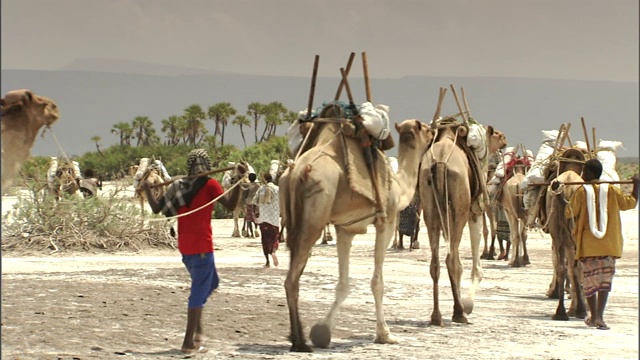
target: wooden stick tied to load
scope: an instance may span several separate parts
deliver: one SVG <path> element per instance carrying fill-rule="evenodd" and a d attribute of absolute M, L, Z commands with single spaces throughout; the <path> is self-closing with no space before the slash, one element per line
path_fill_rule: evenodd
<path fill-rule="evenodd" d="M 353 61 L 355 57 L 355 52 L 351 52 L 350 56 L 349 57 L 348 62 L 345 69 L 345 73 L 348 75 L 350 71 Z M 340 83 L 333 101 L 338 101 L 341 95 L 342 90 L 344 86 L 344 81 L 341 79 Z"/>
<path fill-rule="evenodd" d="M 450 87 L 454 96 L 456 103 L 464 121 L 464 123 L 468 125 L 468 121 L 466 115 L 463 110 L 456 91 L 454 86 L 452 85 L 454 84 L 450 84 Z"/>
<path fill-rule="evenodd" d="M 366 52 L 362 52 L 362 57 L 364 74 L 365 88 L 366 94 L 366 98 L 368 102 L 372 102 L 371 92 L 370 85 L 368 69 L 368 64 L 366 54 Z"/>

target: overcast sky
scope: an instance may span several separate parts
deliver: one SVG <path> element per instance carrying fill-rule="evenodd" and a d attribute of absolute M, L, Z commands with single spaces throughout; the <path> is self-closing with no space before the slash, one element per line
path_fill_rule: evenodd
<path fill-rule="evenodd" d="M 415 0 L 22 0 L 2 0 L 1 39 L 2 69 L 58 69 L 80 58 L 114 58 L 213 70 L 272 75 L 311 76 L 314 54 L 320 54 L 320 76 L 338 76 L 337 69 L 344 65 L 350 52 L 367 52 L 370 76 L 380 78 L 410 75 L 495 76 L 622 81 L 639 82 L 639 0 Z"/>

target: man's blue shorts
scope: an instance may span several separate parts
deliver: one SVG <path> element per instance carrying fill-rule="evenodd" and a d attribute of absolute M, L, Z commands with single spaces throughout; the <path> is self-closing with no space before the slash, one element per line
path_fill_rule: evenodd
<path fill-rule="evenodd" d="M 188 308 L 201 308 L 206 302 L 208 297 L 214 290 L 218 288 L 219 282 L 219 278 L 216 270 L 213 252 L 206 253 L 191 255 L 182 255 L 182 260 L 190 274 L 192 282 L 191 286 L 191 290 L 188 302 Z"/>

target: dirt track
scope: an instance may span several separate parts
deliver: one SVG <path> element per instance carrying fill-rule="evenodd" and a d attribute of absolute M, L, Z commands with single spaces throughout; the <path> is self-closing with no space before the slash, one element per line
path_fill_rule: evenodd
<path fill-rule="evenodd" d="M 288 252 L 283 245 L 280 251 L 281 267 L 264 270 L 259 239 L 231 238 L 231 220 L 214 220 L 217 265 L 222 285 L 204 308 L 209 353 L 193 356 L 204 359 L 450 359 L 571 359 L 638 359 L 638 210 L 623 212 L 626 244 L 623 257 L 619 262 L 605 318 L 612 330 L 602 331 L 587 327 L 577 318 L 564 323 L 550 320 L 558 303 L 543 296 L 551 279 L 550 237 L 530 231 L 528 240 L 532 264 L 524 268 L 508 268 L 505 261 L 483 261 L 484 275 L 468 325 L 451 324 L 452 304 L 448 278 L 444 269 L 441 278 L 441 309 L 446 325 L 442 328 L 428 326 L 432 305 L 432 288 L 428 270 L 429 254 L 425 227 L 420 232 L 423 248 L 413 252 L 389 250 L 385 264 L 385 314 L 391 332 L 402 340 L 398 345 L 374 345 L 375 321 L 373 298 L 369 286 L 373 263 L 373 227 L 368 234 L 356 237 L 352 251 L 351 292 L 340 312 L 330 347 L 307 354 L 289 354 L 289 320 L 283 283 L 288 265 Z M 45 255 L 38 257 L 14 257 L 5 253 L 2 260 L 2 359 L 111 359 L 115 358 L 156 359 L 186 358 L 179 351 L 185 325 L 189 280 L 178 253 L 168 252 L 104 255 L 97 254 Z M 301 315 L 307 331 L 330 307 L 337 278 L 337 261 L 334 245 L 317 245 L 302 277 L 300 299 Z M 463 293 L 467 289 L 470 263 L 468 239 L 462 245 L 464 272 Z"/>

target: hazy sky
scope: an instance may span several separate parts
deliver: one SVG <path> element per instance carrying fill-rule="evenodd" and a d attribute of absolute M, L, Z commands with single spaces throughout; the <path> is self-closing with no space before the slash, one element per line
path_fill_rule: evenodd
<path fill-rule="evenodd" d="M 415 0 L 111 0 L 1 0 L 1 59 L 3 69 L 58 69 L 79 58 L 111 58 L 243 73 L 310 77 L 315 53 L 320 55 L 320 76 L 338 76 L 337 69 L 343 66 L 349 53 L 367 51 L 371 77 L 399 77 L 407 75 L 502 76 L 639 82 L 639 0 Z"/>

